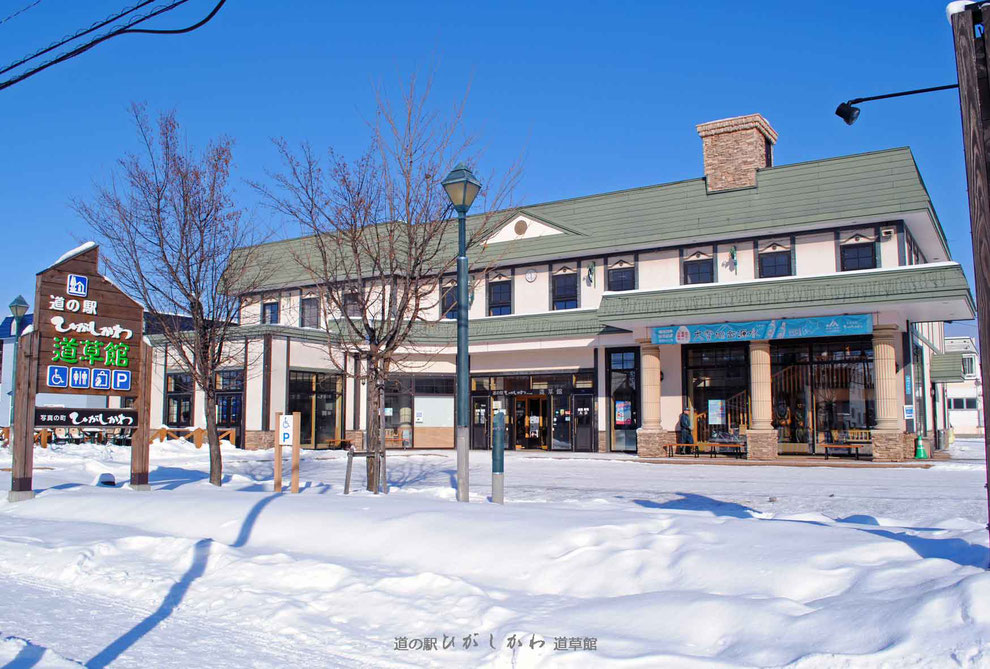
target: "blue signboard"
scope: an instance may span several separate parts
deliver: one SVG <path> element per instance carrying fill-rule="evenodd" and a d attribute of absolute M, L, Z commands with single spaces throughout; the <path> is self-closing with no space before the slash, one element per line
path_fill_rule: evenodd
<path fill-rule="evenodd" d="M 131 384 L 131 372 L 127 370 L 122 370 L 116 369 L 112 371 L 112 389 L 116 391 L 129 391 Z"/>
<path fill-rule="evenodd" d="M 99 390 L 111 390 L 111 370 L 107 369 L 92 369 L 92 388 Z"/>
<path fill-rule="evenodd" d="M 66 366 L 48 365 L 47 384 L 49 387 L 62 388 L 68 387 L 68 369 Z"/>
<path fill-rule="evenodd" d="M 86 389 L 90 387 L 90 368 L 74 367 L 69 370 L 70 378 L 69 387 L 77 389 Z"/>
<path fill-rule="evenodd" d="M 66 294 L 79 297 L 86 297 L 88 293 L 88 277 L 74 274 L 68 274 L 67 281 Z"/>
<path fill-rule="evenodd" d="M 655 344 L 678 344 L 715 343 L 758 340 L 772 340 L 849 335 L 872 334 L 873 322 L 872 314 L 848 315 L 709 324 L 672 326 L 652 328 L 651 341 Z"/>

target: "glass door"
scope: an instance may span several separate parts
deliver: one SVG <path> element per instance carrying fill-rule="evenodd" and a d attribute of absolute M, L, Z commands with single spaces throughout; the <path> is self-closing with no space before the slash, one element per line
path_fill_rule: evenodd
<path fill-rule="evenodd" d="M 574 443 L 574 450 L 588 452 L 593 451 L 594 439 L 593 408 L 594 400 L 592 395 L 573 395 L 572 400 L 572 412 L 571 421 L 573 425 Z"/>
<path fill-rule="evenodd" d="M 489 439 L 489 397 L 476 397 L 472 399 L 472 411 L 471 435 L 470 447 L 473 449 L 482 450 L 490 448 Z"/>

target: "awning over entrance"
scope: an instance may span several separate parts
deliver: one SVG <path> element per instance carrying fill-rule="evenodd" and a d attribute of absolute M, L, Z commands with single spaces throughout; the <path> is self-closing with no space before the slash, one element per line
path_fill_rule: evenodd
<path fill-rule="evenodd" d="M 815 276 L 695 285 L 650 291 L 633 291 L 604 294 L 598 313 L 600 323 L 617 327 L 660 326 L 746 320 L 760 318 L 792 318 L 830 314 L 862 314 L 895 309 L 906 320 L 917 322 L 967 320 L 975 318 L 975 307 L 965 278 L 959 263 L 947 262 L 895 268 L 857 271 Z"/>
<path fill-rule="evenodd" d="M 931 360 L 930 377 L 932 383 L 947 383 L 960 382 L 964 380 L 963 363 L 963 354 L 960 352 L 947 352 L 949 353 L 936 354 L 932 356 Z"/>

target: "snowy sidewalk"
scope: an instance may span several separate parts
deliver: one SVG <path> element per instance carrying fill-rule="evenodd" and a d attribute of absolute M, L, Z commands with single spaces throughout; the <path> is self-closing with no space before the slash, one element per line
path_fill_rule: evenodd
<path fill-rule="evenodd" d="M 127 449 L 86 447 L 37 452 L 36 487 L 46 489 L 30 502 L 0 505 L 0 633 L 0 661 L 21 655 L 23 667 L 75 661 L 93 666 L 255 666 L 706 666 L 982 666 L 990 662 L 990 576 L 981 569 L 988 557 L 982 465 L 965 462 L 936 463 L 931 469 L 677 467 L 620 460 L 507 457 L 507 503 L 503 508 L 486 503 L 490 462 L 484 453 L 472 453 L 472 505 L 453 503 L 454 454 L 421 454 L 390 458 L 391 495 L 341 494 L 344 460 L 340 453 L 304 453 L 300 496 L 271 494 L 271 454 L 225 451 L 227 480 L 219 491 L 205 483 L 207 453 L 173 443 L 152 451 L 152 493 L 91 486 L 102 470 L 127 475 Z M 596 650 L 553 650 L 560 640 L 595 640 Z M 437 650 L 397 650 L 404 642 L 437 639 Z"/>

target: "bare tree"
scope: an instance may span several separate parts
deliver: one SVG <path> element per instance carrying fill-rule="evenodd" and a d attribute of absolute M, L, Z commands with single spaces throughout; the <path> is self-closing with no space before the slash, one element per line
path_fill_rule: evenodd
<path fill-rule="evenodd" d="M 307 238 L 292 254 L 308 274 L 320 298 L 321 322 L 326 329 L 328 356 L 342 373 L 347 374 L 345 359 L 364 360 L 368 413 L 367 448 L 385 453 L 381 419 L 385 382 L 411 351 L 417 351 L 417 333 L 431 326 L 443 291 L 443 280 L 456 266 L 457 222 L 441 182 L 455 162 L 476 160 L 473 138 L 462 133 L 463 100 L 444 116 L 429 109 L 430 81 L 420 88 L 412 77 L 397 106 L 379 89 L 369 150 L 352 163 L 330 148 L 324 160 L 306 143 L 296 151 L 283 140 L 275 141 L 282 163 L 282 171 L 270 174 L 272 185 L 254 184 L 268 204 L 296 224 Z M 519 170 L 514 165 L 502 178 L 489 177 L 475 209 L 488 212 L 469 218 L 468 247 L 478 247 L 502 218 L 497 212 L 513 188 Z M 369 490 L 379 484 L 378 459 L 369 458 Z"/>
<path fill-rule="evenodd" d="M 207 432 L 210 451 L 210 483 L 221 486 L 222 463 L 217 424 L 217 370 L 232 363 L 243 366 L 243 352 L 232 351 L 228 340 L 237 324 L 239 311 L 238 291 L 247 290 L 264 279 L 265 263 L 258 262 L 256 244 L 261 241 L 233 200 L 229 183 L 233 141 L 225 137 L 212 141 L 200 155 L 186 145 L 173 112 L 161 114 L 154 128 L 142 106 L 133 104 L 131 111 L 140 139 L 141 151 L 121 158 L 107 186 L 98 186 L 91 202 L 74 201 L 74 209 L 87 222 L 107 252 L 102 256 L 113 279 L 127 292 L 144 304 L 149 320 L 166 339 L 170 355 L 190 373 L 194 385 L 204 391 Z"/>

